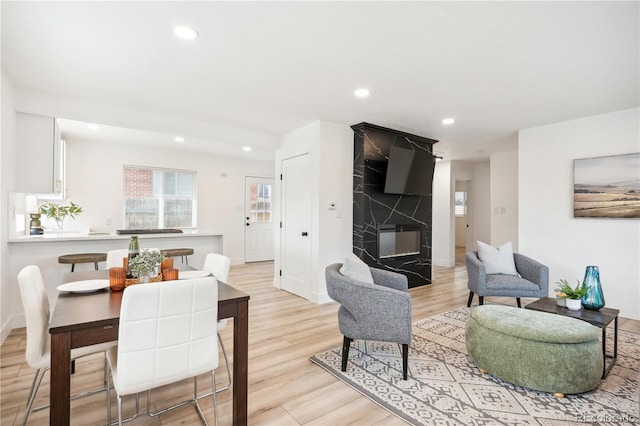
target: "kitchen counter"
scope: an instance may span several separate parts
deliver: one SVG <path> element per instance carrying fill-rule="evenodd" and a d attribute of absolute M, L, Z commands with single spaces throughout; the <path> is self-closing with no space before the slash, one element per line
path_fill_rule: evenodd
<path fill-rule="evenodd" d="M 15 285 L 14 293 L 16 306 L 21 306 L 16 278 L 19 271 L 27 265 L 36 265 L 41 269 L 51 306 L 55 304 L 58 294 L 56 288 L 62 281 L 64 274 L 70 271 L 70 265 L 58 263 L 58 257 L 62 255 L 82 253 L 104 253 L 114 249 L 127 249 L 131 235 L 120 235 L 113 233 L 102 233 L 96 234 L 73 232 L 53 232 L 38 236 L 17 236 L 8 240 L 4 271 L 8 285 Z M 174 249 L 179 248 L 193 248 L 194 254 L 188 257 L 188 264 L 197 269 L 202 269 L 207 253 L 224 253 L 224 239 L 221 233 L 202 231 L 186 231 L 182 233 L 138 234 L 140 248 Z M 94 263 L 75 264 L 75 271 L 94 270 Z M 24 326 L 24 317 L 21 315 L 15 319 L 14 327 Z M 104 262 L 99 262 L 99 268 L 103 270 L 106 266 Z M 181 258 L 176 258 L 173 262 L 180 262 Z"/>
<path fill-rule="evenodd" d="M 115 233 L 99 232 L 91 232 L 87 233 L 77 232 L 46 232 L 42 235 L 24 235 L 13 237 L 8 239 L 8 243 L 28 243 L 51 242 L 84 242 L 96 240 L 129 240 L 132 234 L 127 234 L 119 235 Z M 213 237 L 222 236 L 223 234 L 214 232 L 191 230 L 186 230 L 182 233 L 137 234 L 140 240 L 144 240 L 163 239 L 167 238 L 172 239 L 178 239 L 188 237 Z"/>

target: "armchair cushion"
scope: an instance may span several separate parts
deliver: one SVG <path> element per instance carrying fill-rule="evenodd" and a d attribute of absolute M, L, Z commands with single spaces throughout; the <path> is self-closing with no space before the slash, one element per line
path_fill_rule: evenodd
<path fill-rule="evenodd" d="M 343 275 L 347 277 L 351 278 L 357 281 L 373 284 L 374 282 L 370 269 L 370 267 L 354 254 L 350 253 L 345 259 L 345 261 L 339 271 Z"/>
<path fill-rule="evenodd" d="M 477 241 L 478 249 L 478 257 L 485 267 L 486 274 L 502 274 L 519 276 L 514 261 L 512 246 L 510 241 L 496 248 L 480 241 Z"/>

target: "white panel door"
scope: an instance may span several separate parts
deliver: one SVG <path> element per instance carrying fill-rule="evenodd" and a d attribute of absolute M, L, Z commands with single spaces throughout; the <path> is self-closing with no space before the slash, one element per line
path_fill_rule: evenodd
<path fill-rule="evenodd" d="M 274 259 L 273 239 L 274 231 L 274 225 L 272 215 L 272 199 L 274 179 L 270 178 L 246 177 L 245 194 L 245 262 L 265 261 Z"/>
<path fill-rule="evenodd" d="M 309 168 L 309 154 L 300 156 L 282 161 L 282 199 L 281 260 L 281 288 L 304 298 L 309 299 L 311 295 L 311 242 L 313 237 L 310 233 L 311 223 L 311 202 Z"/>

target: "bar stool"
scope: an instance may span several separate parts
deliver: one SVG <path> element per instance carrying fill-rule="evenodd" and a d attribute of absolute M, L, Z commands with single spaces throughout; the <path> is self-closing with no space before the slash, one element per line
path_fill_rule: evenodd
<path fill-rule="evenodd" d="M 75 264 L 78 263 L 94 263 L 95 270 L 98 270 L 98 262 L 105 261 L 107 256 L 106 253 L 79 253 L 73 254 L 62 255 L 58 257 L 58 263 L 63 264 L 71 264 L 71 272 L 74 272 Z"/>
<path fill-rule="evenodd" d="M 166 257 L 181 257 L 181 262 L 188 264 L 188 255 L 194 255 L 194 248 L 176 248 L 174 249 L 160 249 L 161 253 Z"/>

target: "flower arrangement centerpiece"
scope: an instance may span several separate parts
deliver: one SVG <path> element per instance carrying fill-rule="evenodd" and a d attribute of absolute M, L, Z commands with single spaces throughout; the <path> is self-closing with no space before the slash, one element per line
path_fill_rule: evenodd
<path fill-rule="evenodd" d="M 38 206 L 38 213 L 44 215 L 48 218 L 55 220 L 59 230 L 62 230 L 64 225 L 64 221 L 66 217 L 70 217 L 73 219 L 82 212 L 82 207 L 72 202 L 68 205 L 62 206 L 53 202 L 44 202 Z"/>
<path fill-rule="evenodd" d="M 581 303 L 580 299 L 587 294 L 589 287 L 584 283 L 580 284 L 580 280 L 577 280 L 577 284 L 575 288 L 570 285 L 565 279 L 562 279 L 558 282 L 556 282 L 557 287 L 555 288 L 557 298 L 565 300 L 566 307 L 572 310 L 576 310 L 580 309 Z"/>
<path fill-rule="evenodd" d="M 159 250 L 143 250 L 141 253 L 129 261 L 129 269 L 132 276 L 140 282 L 155 281 L 160 281 L 162 277 L 159 273 L 159 267 L 165 257 Z"/>

